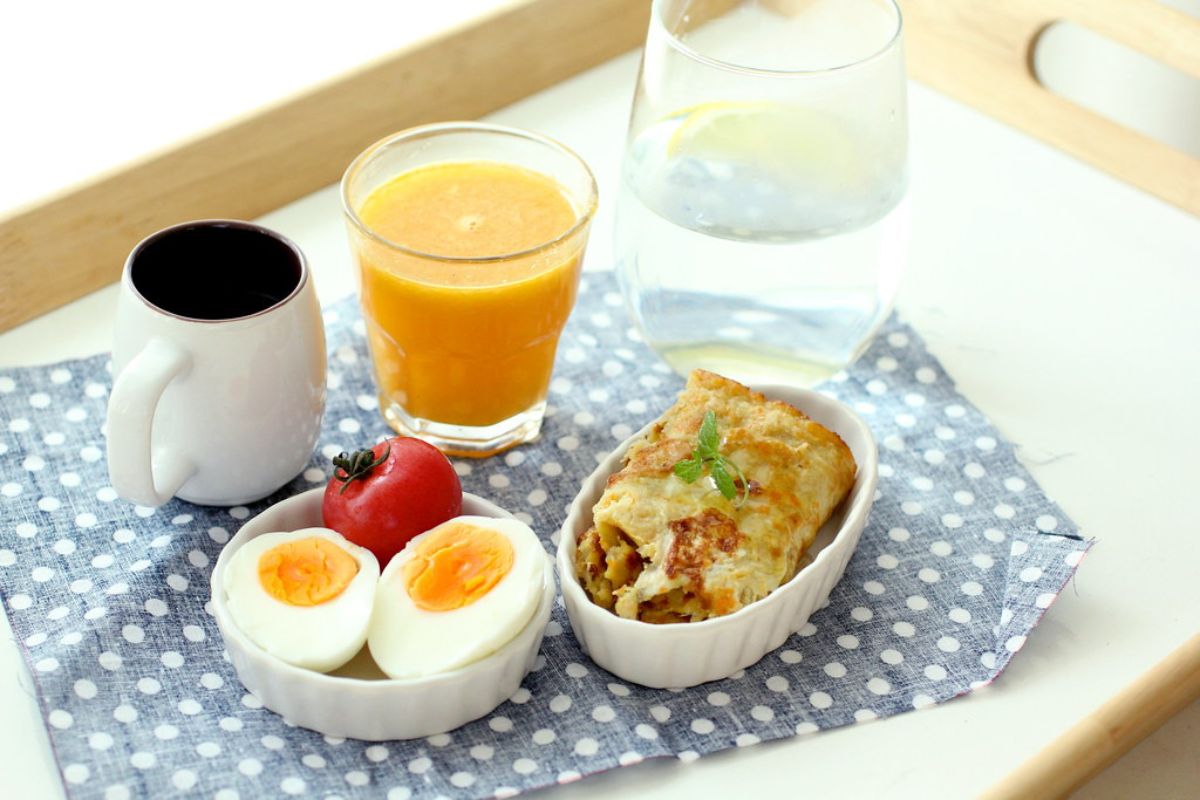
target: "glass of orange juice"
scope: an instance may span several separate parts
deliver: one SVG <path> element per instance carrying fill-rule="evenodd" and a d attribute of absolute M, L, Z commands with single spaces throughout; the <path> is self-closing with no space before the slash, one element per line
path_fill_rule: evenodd
<path fill-rule="evenodd" d="M 396 432 L 418 437 L 453 455 L 486 456 L 533 439 L 540 429 L 559 336 L 575 302 L 583 252 L 597 204 L 596 182 L 586 164 L 568 148 L 540 135 L 496 125 L 460 122 L 421 126 L 392 135 L 366 149 L 349 167 L 340 185 L 352 250 L 358 263 L 362 305 L 382 414 Z"/>

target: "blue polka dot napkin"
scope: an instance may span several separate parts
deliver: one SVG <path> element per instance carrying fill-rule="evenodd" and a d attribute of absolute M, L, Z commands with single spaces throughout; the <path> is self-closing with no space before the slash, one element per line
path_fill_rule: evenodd
<path fill-rule="evenodd" d="M 448 733 L 415 741 L 372 744 L 331 738 L 286 724 L 239 685 L 206 605 L 210 569 L 221 547 L 241 523 L 267 504 L 214 510 L 177 501 L 155 510 L 127 505 L 107 485 L 102 427 L 110 378 L 104 356 L 0 373 L 0 591 L 17 640 L 26 655 L 67 793 L 82 800 L 183 796 L 223 799 L 300 795 L 315 797 L 503 797 L 659 756 L 692 760 L 706 753 L 881 718 L 948 700 L 994 679 L 1022 645 L 1090 547 L 1014 458 L 1012 446 L 964 399 L 912 330 L 893 319 L 858 363 L 823 387 L 864 415 L 881 446 L 880 493 L 857 553 L 826 606 L 778 650 L 729 679 L 681 691 L 650 690 L 623 682 L 593 665 L 578 647 L 561 606 L 556 608 L 534 670 L 512 698 L 485 718 Z M 618 442 L 670 405 L 682 384 L 629 330 L 611 275 L 586 275 L 575 313 L 562 341 L 546 424 L 539 441 L 491 459 L 455 463 L 465 488 L 500 503 L 535 528 L 551 552 L 577 485 Z M 358 306 L 349 298 L 325 312 L 330 347 L 329 408 L 313 464 L 271 502 L 326 481 L 331 456 L 388 433 L 376 409 Z"/>

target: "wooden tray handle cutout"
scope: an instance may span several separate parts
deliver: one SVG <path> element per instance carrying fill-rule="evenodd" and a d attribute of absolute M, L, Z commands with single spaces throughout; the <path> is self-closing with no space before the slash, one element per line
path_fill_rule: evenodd
<path fill-rule="evenodd" d="M 1040 34 L 1055 22 L 1070 21 L 1148 55 L 1192 78 L 1200 79 L 1200 21 L 1155 0 L 961 0 L 899 0 L 906 19 L 907 52 L 911 77 L 1035 136 L 1084 161 L 1193 214 L 1200 217 L 1200 160 L 1061 97 L 1040 85 L 1031 60 Z"/>

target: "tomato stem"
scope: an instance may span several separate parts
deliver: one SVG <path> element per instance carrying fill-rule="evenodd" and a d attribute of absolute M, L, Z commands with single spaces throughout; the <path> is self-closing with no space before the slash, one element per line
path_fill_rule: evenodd
<path fill-rule="evenodd" d="M 338 494 L 344 494 L 354 480 L 364 478 L 376 467 L 385 462 L 390 454 L 390 442 L 382 454 L 376 459 L 372 448 L 355 451 L 351 454 L 344 451 L 332 459 L 334 470 L 333 478 L 343 483 Z"/>

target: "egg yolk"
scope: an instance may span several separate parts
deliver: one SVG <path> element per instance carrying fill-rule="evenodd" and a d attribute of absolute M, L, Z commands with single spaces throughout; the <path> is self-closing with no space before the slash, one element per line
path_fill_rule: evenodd
<path fill-rule="evenodd" d="M 513 547 L 506 537 L 494 531 L 462 523 L 449 523 L 417 543 L 413 557 L 403 568 L 403 582 L 413 603 L 420 609 L 437 612 L 454 610 L 469 605 L 485 595 L 511 570 L 514 560 Z"/>
<path fill-rule="evenodd" d="M 333 542 L 321 537 L 308 537 L 276 545 L 259 558 L 258 571 L 260 582 L 266 592 L 278 601 L 295 606 L 315 606 L 331 600 L 341 594 L 358 572 L 359 567 L 355 558 Z"/>

